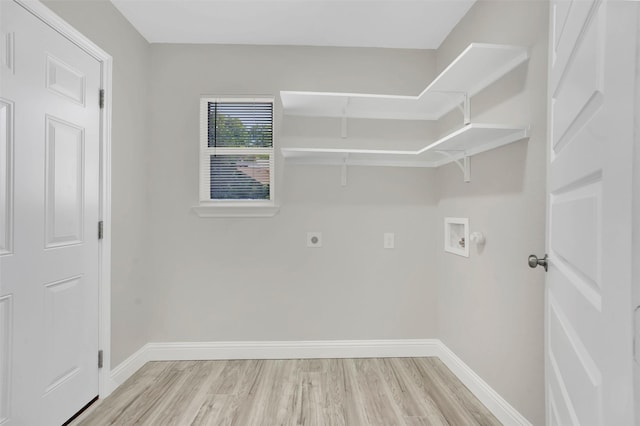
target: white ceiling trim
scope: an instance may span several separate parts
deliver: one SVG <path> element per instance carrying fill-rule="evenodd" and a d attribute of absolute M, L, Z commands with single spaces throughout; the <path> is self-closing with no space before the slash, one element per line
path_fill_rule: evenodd
<path fill-rule="evenodd" d="M 201 43 L 224 44 L 284 45 L 434 49 L 438 47 L 476 0 L 236 0 L 111 0 L 114 5 L 150 43 Z"/>

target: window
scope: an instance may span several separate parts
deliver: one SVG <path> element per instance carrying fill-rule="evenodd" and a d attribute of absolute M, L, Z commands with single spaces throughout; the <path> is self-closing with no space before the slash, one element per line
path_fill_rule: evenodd
<path fill-rule="evenodd" d="M 254 210 L 251 214 L 229 214 L 233 216 L 269 216 L 275 214 L 255 214 L 255 208 L 274 206 L 274 158 L 273 135 L 273 98 L 201 98 L 200 161 L 200 206 L 225 209 L 229 212 L 245 209 Z M 203 209 L 198 213 L 202 216 L 219 216 L 220 214 L 200 214 Z"/>

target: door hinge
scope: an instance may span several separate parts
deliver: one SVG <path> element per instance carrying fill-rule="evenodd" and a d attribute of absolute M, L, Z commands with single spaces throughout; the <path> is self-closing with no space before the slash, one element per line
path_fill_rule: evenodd
<path fill-rule="evenodd" d="M 98 368 L 102 368 L 103 366 L 103 350 L 99 350 L 98 353 Z"/>
<path fill-rule="evenodd" d="M 103 239 L 104 231 L 104 225 L 103 221 L 99 221 L 98 224 L 98 239 Z"/>
<path fill-rule="evenodd" d="M 99 105 L 100 109 L 104 109 L 105 95 L 104 89 L 100 89 L 99 92 Z"/>

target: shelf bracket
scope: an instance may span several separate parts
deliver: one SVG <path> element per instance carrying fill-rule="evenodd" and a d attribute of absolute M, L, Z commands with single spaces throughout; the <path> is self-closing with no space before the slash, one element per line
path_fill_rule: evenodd
<path fill-rule="evenodd" d="M 462 112 L 464 125 L 467 125 L 471 123 L 470 114 L 470 101 L 469 96 L 467 92 L 462 92 L 463 97 L 463 101 L 461 105 L 458 105 L 459 110 Z"/>
<path fill-rule="evenodd" d="M 346 101 L 343 109 L 343 113 L 341 125 L 341 137 L 343 138 L 347 138 L 348 134 L 347 133 L 347 111 L 350 101 L 350 97 L 348 97 Z"/>
<path fill-rule="evenodd" d="M 343 163 L 341 167 L 341 185 L 342 187 L 346 187 L 348 182 L 347 181 L 348 175 L 347 164 L 348 158 L 348 154 L 346 154 L 343 159 Z"/>
<path fill-rule="evenodd" d="M 437 150 L 436 152 L 444 155 L 450 158 L 454 162 L 455 162 L 462 172 L 464 178 L 464 182 L 467 183 L 471 181 L 470 176 L 470 158 L 465 151 L 453 151 Z M 462 158 L 462 162 L 459 158 L 461 152 L 463 156 Z M 457 156 L 454 154 L 458 154 Z"/>
<path fill-rule="evenodd" d="M 463 124 L 466 125 L 471 124 L 470 97 L 468 92 L 454 91 L 441 91 L 441 93 L 445 93 L 450 95 L 461 96 L 462 100 L 460 104 L 457 105 L 458 110 L 463 114 Z"/>

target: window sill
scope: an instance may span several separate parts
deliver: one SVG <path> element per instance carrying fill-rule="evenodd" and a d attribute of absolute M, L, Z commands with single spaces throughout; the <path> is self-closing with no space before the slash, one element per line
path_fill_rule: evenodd
<path fill-rule="evenodd" d="M 256 218 L 273 217 L 279 212 L 279 206 L 269 205 L 222 205 L 218 204 L 214 205 L 201 204 L 192 207 L 193 211 L 201 218 Z"/>

